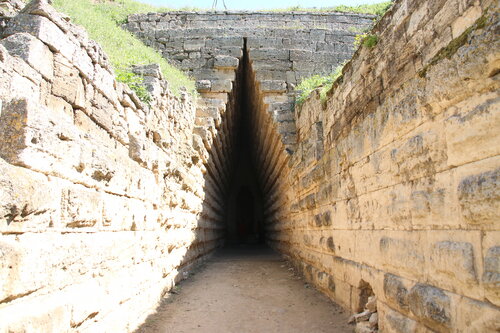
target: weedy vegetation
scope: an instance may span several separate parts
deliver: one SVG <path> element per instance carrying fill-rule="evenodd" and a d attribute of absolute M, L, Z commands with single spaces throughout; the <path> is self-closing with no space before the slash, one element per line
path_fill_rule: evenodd
<path fill-rule="evenodd" d="M 299 85 L 297 85 L 296 90 L 299 93 L 296 97 L 296 105 L 302 105 L 306 101 L 309 96 L 314 90 L 319 89 L 320 97 L 321 101 L 324 102 L 326 101 L 327 92 L 331 89 L 336 80 L 342 75 L 342 71 L 344 64 L 337 66 L 333 73 L 326 76 L 316 75 L 303 79 Z"/>
<path fill-rule="evenodd" d="M 195 82 L 187 76 L 183 72 L 171 65 L 155 50 L 145 44 L 129 32 L 121 28 L 122 24 L 126 22 L 128 15 L 134 13 L 156 12 L 169 10 L 168 8 L 152 6 L 130 0 L 117 0 L 113 1 L 97 0 L 53 0 L 53 5 L 60 11 L 68 15 L 72 21 L 84 27 L 92 38 L 100 44 L 112 63 L 118 81 L 128 84 L 145 103 L 151 100 L 149 94 L 142 85 L 142 76 L 132 73 L 131 69 L 133 65 L 142 65 L 154 63 L 160 64 L 162 72 L 169 84 L 169 88 L 175 95 L 180 96 L 180 87 L 185 87 L 190 94 L 196 95 Z"/>
<path fill-rule="evenodd" d="M 344 12 L 348 13 L 369 14 L 381 16 L 391 7 L 393 1 L 386 1 L 381 3 L 373 4 L 366 4 L 362 5 L 354 6 L 341 5 L 332 7 L 306 8 L 299 6 L 294 6 L 286 8 L 280 9 L 266 10 L 272 12 L 287 12 L 291 11 L 300 12 Z"/>
<path fill-rule="evenodd" d="M 337 67 L 334 72 L 327 76 L 315 75 L 304 79 L 296 88 L 297 95 L 296 98 L 296 105 L 301 106 L 314 90 L 319 89 L 321 102 L 324 103 L 328 92 L 332 89 L 334 83 L 341 77 L 344 64 Z M 393 0 L 376 4 L 353 6 L 348 6 L 342 5 L 334 7 L 316 8 L 302 8 L 298 6 L 292 7 L 285 10 L 275 10 L 278 11 L 316 11 L 321 12 L 334 11 L 355 13 L 372 14 L 378 16 L 374 20 L 374 24 L 392 7 Z M 369 28 L 350 27 L 348 30 L 353 33 L 357 33 L 354 43 L 355 48 L 363 47 L 372 48 L 378 43 L 378 36 L 369 32 Z"/>

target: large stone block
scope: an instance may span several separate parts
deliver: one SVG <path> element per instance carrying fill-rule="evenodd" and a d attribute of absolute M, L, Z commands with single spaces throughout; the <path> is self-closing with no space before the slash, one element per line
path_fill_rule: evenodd
<path fill-rule="evenodd" d="M 384 293 L 387 300 L 400 308 L 400 310 L 406 311 L 409 309 L 408 296 L 408 291 L 403 282 L 402 279 L 392 274 L 386 273 L 384 276 L 383 287 Z"/>
<path fill-rule="evenodd" d="M 92 83 L 98 91 L 105 95 L 114 106 L 118 106 L 118 97 L 115 88 L 116 81 L 113 74 L 105 68 L 99 65 L 95 65 L 94 74 L 94 78 Z"/>
<path fill-rule="evenodd" d="M 497 130 L 495 124 L 500 123 L 500 114 L 496 111 L 500 100 L 496 94 L 493 93 L 484 95 L 472 97 L 461 102 L 446 113 L 447 117 L 444 122 L 445 128 L 446 140 L 448 160 L 448 164 L 452 166 L 458 166 L 466 163 L 475 161 L 498 154 L 500 149 L 498 142 Z"/>
<path fill-rule="evenodd" d="M 209 48 L 222 48 L 233 47 L 241 49 L 243 48 L 243 37 L 235 36 L 229 36 L 227 37 L 213 37 L 212 39 L 208 39 L 206 42 L 206 47 Z"/>
<path fill-rule="evenodd" d="M 469 176 L 461 180 L 457 190 L 458 192 L 458 198 L 462 214 L 465 220 L 472 225 L 486 225 L 496 223 L 500 218 L 500 169 L 489 171 L 474 175 Z"/>
<path fill-rule="evenodd" d="M 390 333 L 403 333 L 418 332 L 417 328 L 418 326 L 417 322 L 398 312 L 386 307 L 384 307 L 379 313 L 379 330 Z"/>
<path fill-rule="evenodd" d="M 264 81 L 260 81 L 260 88 L 262 92 L 266 92 L 281 93 L 285 92 L 287 90 L 287 86 L 285 81 L 277 80 L 262 80 Z"/>
<path fill-rule="evenodd" d="M 482 276 L 482 281 L 486 288 L 490 292 L 487 297 L 492 302 L 498 305 L 500 298 L 500 246 L 495 246 L 488 249 L 486 255 L 484 259 L 484 272 Z"/>
<path fill-rule="evenodd" d="M 235 57 L 221 55 L 217 55 L 214 59 L 214 68 L 221 69 L 235 69 L 238 67 L 239 63 L 239 59 Z"/>
<path fill-rule="evenodd" d="M 72 124 L 72 119 L 65 114 L 54 112 L 27 100 L 13 100 L 3 105 L 0 124 L 0 156 L 11 164 L 20 165 L 46 173 L 71 174 L 76 171 L 72 168 L 77 167 L 80 153 L 79 136 Z"/>
<path fill-rule="evenodd" d="M 29 64 L 45 78 L 50 81 L 53 79 L 54 71 L 53 56 L 48 47 L 38 39 L 27 33 L 17 33 L 0 41 L 1 44 L 4 45 L 11 55 L 19 57 Z"/>
<path fill-rule="evenodd" d="M 231 92 L 233 87 L 233 84 L 231 80 L 212 80 L 211 83 L 211 92 Z"/>
<path fill-rule="evenodd" d="M 444 293 L 441 289 L 432 286 L 421 284 L 417 284 L 408 292 L 408 301 L 411 312 L 425 323 L 433 328 L 440 330 L 446 330 L 451 327 L 452 319 L 452 315 L 450 301 L 450 297 Z"/>
<path fill-rule="evenodd" d="M 402 239 L 387 237 L 382 237 L 379 243 L 380 253 L 383 259 L 384 265 L 396 272 L 403 271 L 411 276 L 418 277 L 422 275 L 425 264 L 425 259 L 422 250 L 417 241 L 413 240 Z"/>
<path fill-rule="evenodd" d="M 52 93 L 57 96 L 61 97 L 76 108 L 84 108 L 86 105 L 84 84 L 79 72 L 70 61 L 56 53 L 54 65 L 54 77 L 52 87 Z"/>
<path fill-rule="evenodd" d="M 431 262 L 434 270 L 439 273 L 445 275 L 449 278 L 466 283 L 477 284 L 477 279 L 474 258 L 474 250 L 472 244 L 464 242 L 443 241 L 434 244 L 432 248 L 431 257 Z"/>
<path fill-rule="evenodd" d="M 285 50 L 275 49 L 269 48 L 271 49 L 258 49 L 250 50 L 249 57 L 251 61 L 260 60 L 289 60 L 290 58 L 290 52 L 289 50 Z"/>
<path fill-rule="evenodd" d="M 477 333 L 488 332 L 498 332 L 500 329 L 500 309 L 488 303 L 475 300 L 465 297 L 460 297 L 457 301 L 455 306 L 457 315 L 454 323 L 454 327 L 469 332 Z"/>
<path fill-rule="evenodd" d="M 67 59 L 72 59 L 76 49 L 77 49 L 77 42 L 73 40 L 56 25 L 47 18 L 41 16 L 25 14 L 20 14 L 10 20 L 8 25 L 4 31 L 4 36 L 9 36 L 18 33 L 29 33 L 43 42 L 53 51 L 56 51 L 60 53 Z"/>
<path fill-rule="evenodd" d="M 87 189 L 83 187 L 76 186 L 63 190 L 62 196 L 61 219 L 64 225 L 69 228 L 100 227 L 103 213 L 103 203 L 101 194 L 95 190 Z"/>
<path fill-rule="evenodd" d="M 59 210 L 61 199 L 59 186 L 53 182 L 50 182 L 45 175 L 34 172 L 21 167 L 17 167 L 10 165 L 0 158 L 0 232 L 4 233 L 8 233 L 45 231 L 47 228 L 58 227 L 60 213 Z"/>

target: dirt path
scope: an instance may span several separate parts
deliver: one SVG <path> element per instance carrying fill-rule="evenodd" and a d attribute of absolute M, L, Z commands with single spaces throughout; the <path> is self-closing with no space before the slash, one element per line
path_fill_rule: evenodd
<path fill-rule="evenodd" d="M 269 250 L 249 247 L 240 247 L 236 249 L 225 250 L 217 254 L 195 275 L 181 284 L 176 295 L 170 295 L 165 298 L 155 314 L 149 317 L 146 322 L 137 332 L 146 333 L 166 332 L 171 333 L 211 332 L 252 333 L 282 332 L 286 333 L 353 332 L 352 326 L 347 325 L 348 316 L 337 305 L 293 274 L 279 256 Z"/>

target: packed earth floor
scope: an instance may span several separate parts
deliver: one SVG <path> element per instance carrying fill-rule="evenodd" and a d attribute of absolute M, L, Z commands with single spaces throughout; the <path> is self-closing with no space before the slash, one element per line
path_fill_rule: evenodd
<path fill-rule="evenodd" d="M 238 332 L 242 333 L 259 332 L 308 332 L 312 333 L 327 332 L 352 332 L 352 326 L 347 324 L 348 316 L 342 309 L 297 276 L 289 265 L 270 249 L 263 247 L 244 245 L 221 250 L 215 255 L 191 277 L 180 284 L 174 292 L 165 296 L 158 308 L 137 331 L 142 333 L 153 332 L 206 332 Z"/>

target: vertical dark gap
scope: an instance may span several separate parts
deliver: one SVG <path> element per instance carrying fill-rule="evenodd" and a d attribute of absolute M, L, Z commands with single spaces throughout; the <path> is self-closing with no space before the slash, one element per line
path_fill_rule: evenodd
<path fill-rule="evenodd" d="M 243 56 L 237 73 L 235 86 L 238 90 L 235 94 L 236 98 L 235 109 L 237 117 L 235 144 L 233 151 L 234 166 L 230 177 L 229 194 L 227 200 L 227 244 L 231 245 L 240 244 L 250 244 L 263 243 L 264 239 L 263 214 L 263 205 L 262 192 L 258 182 L 257 171 L 251 153 L 251 148 L 253 143 L 252 134 L 250 130 L 251 118 L 256 110 L 252 110 L 249 92 L 253 83 L 248 76 L 249 64 L 246 38 L 244 38 Z"/>

